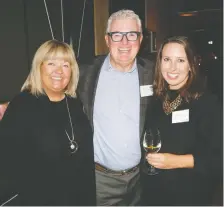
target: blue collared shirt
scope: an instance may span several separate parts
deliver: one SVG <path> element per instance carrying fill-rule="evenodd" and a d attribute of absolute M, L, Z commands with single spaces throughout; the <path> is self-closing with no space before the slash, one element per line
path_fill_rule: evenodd
<path fill-rule="evenodd" d="M 103 64 L 100 74 L 97 87 L 94 105 L 93 119 L 94 127 L 94 153 L 95 161 L 113 170 L 122 170 L 134 167 L 135 165 L 139 164 L 141 156 L 139 128 L 140 104 L 139 81 L 136 60 L 131 70 L 127 72 L 122 72 L 115 69 L 111 66 L 109 55 L 108 55 Z"/>

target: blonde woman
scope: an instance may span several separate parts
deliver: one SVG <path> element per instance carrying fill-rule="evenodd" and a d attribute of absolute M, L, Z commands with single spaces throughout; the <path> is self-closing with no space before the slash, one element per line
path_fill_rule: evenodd
<path fill-rule="evenodd" d="M 1 169 L 11 184 L 12 191 L 19 195 L 8 202 L 9 205 L 50 206 L 58 206 L 95 205 L 95 183 L 94 170 L 93 147 L 93 134 L 80 102 L 76 97 L 76 91 L 79 75 L 79 71 L 73 50 L 68 44 L 54 40 L 50 40 L 41 45 L 34 56 L 30 73 L 21 89 L 21 93 L 11 101 L 2 120 L 0 133 L 1 133 L 0 148 L 1 158 Z"/>

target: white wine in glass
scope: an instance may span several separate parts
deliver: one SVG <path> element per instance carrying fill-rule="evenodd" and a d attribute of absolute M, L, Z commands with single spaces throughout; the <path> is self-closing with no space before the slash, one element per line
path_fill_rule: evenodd
<path fill-rule="evenodd" d="M 149 153 L 155 153 L 159 151 L 161 147 L 161 139 L 160 132 L 158 128 L 154 129 L 147 129 L 144 135 L 143 140 L 143 147 L 146 152 L 146 156 Z M 149 164 L 145 158 L 145 165 L 143 166 L 143 170 L 146 174 L 151 175 L 153 175 L 158 174 L 158 170 L 156 170 L 156 168 Z"/>

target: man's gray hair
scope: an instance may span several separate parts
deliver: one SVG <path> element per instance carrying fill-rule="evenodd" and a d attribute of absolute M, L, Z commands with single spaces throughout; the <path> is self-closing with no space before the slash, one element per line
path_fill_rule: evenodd
<path fill-rule="evenodd" d="M 131 19 L 136 20 L 138 27 L 139 25 L 140 32 L 142 32 L 142 26 L 141 21 L 139 17 L 134 11 L 130 10 L 122 9 L 124 10 L 120 10 L 112 14 L 111 15 L 108 20 L 107 24 L 106 33 L 110 32 L 110 29 L 112 21 L 120 19 Z"/>

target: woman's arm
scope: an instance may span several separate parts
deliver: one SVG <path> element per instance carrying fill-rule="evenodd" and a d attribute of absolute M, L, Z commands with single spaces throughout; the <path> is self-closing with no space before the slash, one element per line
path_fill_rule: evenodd
<path fill-rule="evenodd" d="M 9 196 L 14 195 L 13 193 L 17 192 L 17 191 L 14 185 L 16 177 L 21 167 L 20 153 L 24 150 L 20 148 L 20 143 L 22 142 L 21 138 L 26 131 L 25 129 L 27 124 L 30 120 L 26 118 L 26 111 L 27 99 L 18 95 L 10 102 L 6 110 L 3 118 L 0 124 L 0 161 L 1 165 L 0 176 L 0 181 L 1 185 L 0 186 L 1 198 L 6 198 Z"/>
<path fill-rule="evenodd" d="M 194 166 L 194 159 L 192 154 L 183 155 L 179 155 L 168 153 L 149 153 L 146 158 L 150 164 L 159 169 L 167 169 L 186 168 L 193 168 Z"/>
<path fill-rule="evenodd" d="M 211 174 L 222 172 L 222 114 L 219 103 L 215 97 L 210 95 L 211 96 L 207 96 L 201 100 L 198 105 L 198 111 L 200 114 L 199 118 L 197 121 L 197 138 L 194 149 L 193 154 L 179 155 L 167 153 L 160 153 L 148 154 L 146 158 L 150 164 L 157 168 L 164 169 L 187 168 L 192 168 L 198 173 L 206 175 Z"/>
<path fill-rule="evenodd" d="M 194 161 L 194 170 L 198 173 L 205 175 L 222 176 L 222 157 L 223 137 L 222 130 L 223 126 L 222 121 L 222 112 L 221 105 L 218 101 L 217 97 L 213 95 L 208 95 L 210 96 L 205 96 L 203 100 L 203 104 L 201 104 L 201 108 L 198 110 L 201 110 L 201 117 L 197 129 L 198 137 L 194 152 L 193 151 Z"/>

